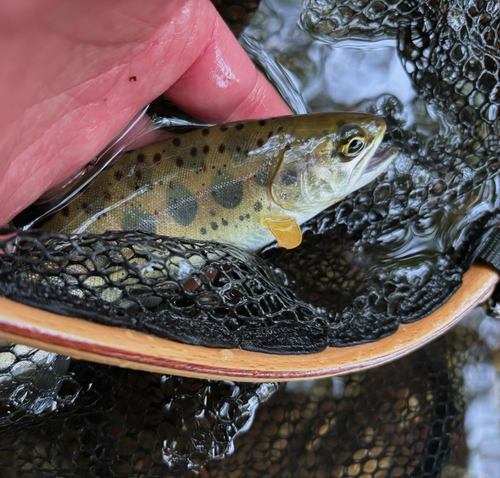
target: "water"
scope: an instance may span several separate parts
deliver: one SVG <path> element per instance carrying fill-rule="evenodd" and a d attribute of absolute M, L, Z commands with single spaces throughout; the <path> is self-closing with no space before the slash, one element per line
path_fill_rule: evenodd
<path fill-rule="evenodd" d="M 381 29 L 371 38 L 362 32 L 350 37 L 321 35 L 318 28 L 311 35 L 307 30 L 310 22 L 318 19 L 308 13 L 301 16 L 303 1 L 267 0 L 262 2 L 253 22 L 245 31 L 240 41 L 258 64 L 262 66 L 296 113 L 327 111 L 371 111 L 381 98 L 391 98 L 398 106 L 407 128 L 412 128 L 429 138 L 437 134 L 447 134 L 450 130 L 449 118 L 425 102 L 414 89 L 410 78 L 398 55 L 396 32 L 394 28 Z M 462 365 L 464 410 L 464 431 L 443 472 L 446 478 L 500 478 L 500 321 L 485 314 L 481 307 L 470 314 L 462 324 L 476 329 L 487 344 L 488 351 L 479 362 Z M 415 260 L 437 250 L 443 252 L 450 249 L 450 238 L 455 238 L 458 246 L 465 221 L 470 223 L 470 214 L 479 214 L 484 204 L 497 201 L 497 181 L 478 190 L 474 207 L 470 207 L 469 212 L 449 210 L 431 221 L 399 232 L 378 239 L 388 247 L 384 261 L 396 263 L 399 273 L 404 274 L 404 263 L 410 264 L 407 273 L 411 281 L 428 273 L 425 266 L 414 267 Z M 312 381 L 306 384 L 289 384 L 289 393 L 304 393 L 318 386 Z M 333 392 L 336 397 L 345 393 L 345 379 L 336 377 L 333 381 Z M 322 6 L 329 3 L 318 1 L 305 3 Z M 401 168 L 408 159 L 402 156 L 399 160 Z M 331 25 L 325 31 L 331 32 Z"/>
<path fill-rule="evenodd" d="M 301 27 L 300 15 L 304 4 L 301 0 L 290 1 L 268 0 L 262 2 L 251 24 L 245 31 L 240 41 L 257 64 L 263 65 L 265 71 L 296 113 L 331 111 L 359 111 L 368 112 L 381 96 L 391 95 L 402 105 L 404 119 L 409 126 L 417 125 L 424 131 L 437 132 L 441 126 L 438 119 L 433 117 L 415 91 L 397 53 L 397 40 L 393 34 L 373 39 L 362 38 L 338 40 L 317 39 Z"/>

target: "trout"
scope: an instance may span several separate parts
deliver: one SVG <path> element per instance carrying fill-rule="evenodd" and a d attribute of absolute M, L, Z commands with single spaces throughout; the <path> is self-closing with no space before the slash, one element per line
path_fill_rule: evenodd
<path fill-rule="evenodd" d="M 175 237 L 231 243 L 247 250 L 255 251 L 277 239 L 279 247 L 296 248 L 302 241 L 300 225 L 320 212 L 371 181 L 386 169 L 398 152 L 394 147 L 377 153 L 387 127 L 384 120 L 376 116 L 358 113 L 322 113 L 237 122 L 197 129 L 127 153 L 97 175 L 87 188 L 50 217 L 44 225 L 44 229 L 67 233 L 103 233 L 107 231 L 140 231 Z"/>

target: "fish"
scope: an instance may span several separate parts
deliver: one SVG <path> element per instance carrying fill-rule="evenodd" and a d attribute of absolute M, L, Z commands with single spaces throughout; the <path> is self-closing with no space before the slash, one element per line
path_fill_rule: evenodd
<path fill-rule="evenodd" d="M 397 148 L 389 148 L 377 153 L 387 126 L 381 117 L 362 113 L 319 113 L 234 122 L 199 128 L 126 153 L 96 176 L 87 187 L 48 218 L 43 225 L 44 229 L 64 233 L 103 233 L 107 231 L 138 231 L 188 239 L 216 241 L 236 245 L 245 250 L 255 251 L 276 240 L 280 247 L 292 249 L 302 242 L 301 224 L 372 180 L 385 170 L 397 154 Z"/>

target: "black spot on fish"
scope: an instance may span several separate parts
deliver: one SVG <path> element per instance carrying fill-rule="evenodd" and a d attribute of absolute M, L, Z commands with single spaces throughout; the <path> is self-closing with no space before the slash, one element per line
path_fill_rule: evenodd
<path fill-rule="evenodd" d="M 217 213 L 213 210 L 212 211 L 211 209 L 210 214 L 213 218 L 216 214 Z"/>
<path fill-rule="evenodd" d="M 270 131 L 268 134 L 268 138 L 271 138 L 272 134 L 273 136 L 273 131 Z"/>
<path fill-rule="evenodd" d="M 282 131 L 283 130 L 283 126 L 279 126 L 277 129 L 278 133 Z"/>
<path fill-rule="evenodd" d="M 145 155 L 141 153 L 141 154 L 138 155 L 136 159 L 139 163 L 143 163 L 145 160 Z"/>
<path fill-rule="evenodd" d="M 88 210 L 89 206 L 88 203 L 84 202 L 82 204 L 82 210 L 86 211 L 87 212 L 91 212 Z"/>
<path fill-rule="evenodd" d="M 264 141 L 263 140 L 259 138 L 257 141 L 257 145 L 258 147 L 262 147 L 264 143 Z"/>
<path fill-rule="evenodd" d="M 228 130 L 228 126 L 223 124 L 223 125 L 220 126 L 220 131 L 223 131 L 224 132 Z"/>
<path fill-rule="evenodd" d="M 171 187 L 166 192 L 167 207 L 174 220 L 179 224 L 187 227 L 192 223 L 196 216 L 198 208 L 198 204 L 197 197 L 193 194 L 181 184 L 175 184 L 171 183 Z"/>
<path fill-rule="evenodd" d="M 69 213 L 70 211 L 68 206 L 65 206 L 62 210 L 62 212 L 61 210 L 63 216 L 69 216 Z"/>
<path fill-rule="evenodd" d="M 228 209 L 236 208 L 241 203 L 243 196 L 243 185 L 241 180 L 233 179 L 227 171 L 219 171 L 213 173 L 212 178 L 212 185 L 213 189 L 212 194 L 215 201 L 222 206 Z"/>
<path fill-rule="evenodd" d="M 224 153 L 225 149 L 225 145 L 224 144 L 220 144 L 218 149 L 220 153 Z"/>
<path fill-rule="evenodd" d="M 180 146 L 181 142 L 179 138 L 174 138 L 173 141 L 173 145 L 177 147 Z"/>
<path fill-rule="evenodd" d="M 265 126 L 266 122 L 266 120 L 261 120 L 257 123 L 261 126 Z"/>
<path fill-rule="evenodd" d="M 227 226 L 228 225 L 228 221 L 223 218 L 222 217 L 221 222 L 223 226 Z"/>
<path fill-rule="evenodd" d="M 195 157 L 197 154 L 197 148 L 195 147 L 194 146 L 191 150 L 190 155 L 191 153 L 191 156 Z"/>
<path fill-rule="evenodd" d="M 214 231 L 218 229 L 218 224 L 215 222 L 211 222 L 211 227 Z"/>
<path fill-rule="evenodd" d="M 123 217 L 122 222 L 122 229 L 126 231 L 139 231 L 147 233 L 156 233 L 156 226 L 155 222 L 154 215 L 138 207 L 132 207 L 127 208 Z"/>
<path fill-rule="evenodd" d="M 142 177 L 142 172 L 140 170 L 136 170 L 138 171 L 134 171 L 136 172 L 134 173 L 137 179 L 141 179 Z"/>
<path fill-rule="evenodd" d="M 206 144 L 203 148 L 203 152 L 204 154 L 208 154 L 210 150 L 209 146 L 207 145 Z"/>
<path fill-rule="evenodd" d="M 115 179 L 118 181 L 120 181 L 123 177 L 123 173 L 120 171 L 116 171 L 114 174 Z"/>
<path fill-rule="evenodd" d="M 200 229 L 200 233 L 203 235 L 206 235 L 207 232 L 206 227 L 205 229 L 204 227 Z"/>
<path fill-rule="evenodd" d="M 156 165 L 157 164 L 161 161 L 162 157 L 160 153 L 156 153 L 154 156 L 153 161 Z"/>
<path fill-rule="evenodd" d="M 236 125 L 235 128 L 236 130 L 241 131 L 244 127 L 245 126 L 241 123 L 240 123 Z"/>
<path fill-rule="evenodd" d="M 239 153 L 241 152 L 241 147 L 239 146 L 236 147 L 236 152 Z"/>
<path fill-rule="evenodd" d="M 262 203 L 259 201 L 257 201 L 254 205 L 254 210 L 257 212 L 261 211 L 263 207 L 262 208 Z"/>
<path fill-rule="evenodd" d="M 110 200 L 111 198 L 112 197 L 110 192 L 109 191 L 105 191 L 104 195 L 103 196 L 105 200 Z"/>
<path fill-rule="evenodd" d="M 243 221 L 244 219 L 244 217 L 240 215 L 239 218 L 240 221 Z"/>
<path fill-rule="evenodd" d="M 210 132 L 208 128 L 204 128 L 202 131 L 203 136 L 208 136 Z"/>
<path fill-rule="evenodd" d="M 184 163 L 184 162 L 182 158 L 178 157 L 176 160 L 176 163 L 179 168 L 182 168 Z"/>
<path fill-rule="evenodd" d="M 247 213 L 245 216 L 247 219 L 250 219 L 250 214 Z"/>

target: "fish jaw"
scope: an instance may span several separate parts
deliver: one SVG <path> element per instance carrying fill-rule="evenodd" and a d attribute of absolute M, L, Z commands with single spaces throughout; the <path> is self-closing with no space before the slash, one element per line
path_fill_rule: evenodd
<path fill-rule="evenodd" d="M 356 184 L 356 188 L 352 192 L 365 186 L 373 181 L 381 174 L 386 171 L 397 156 L 399 152 L 398 148 L 394 147 L 391 147 L 378 152 L 371 158 L 362 174 Z"/>

